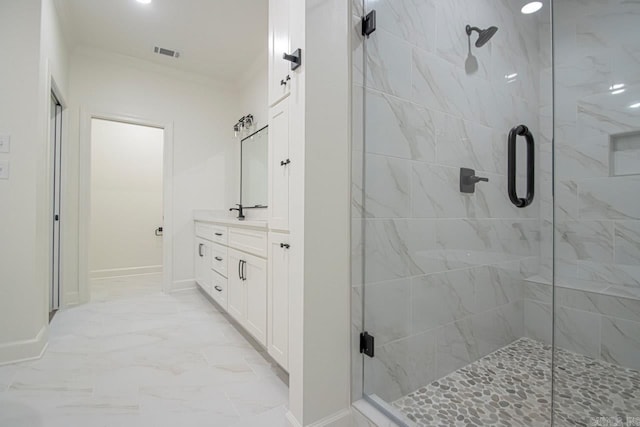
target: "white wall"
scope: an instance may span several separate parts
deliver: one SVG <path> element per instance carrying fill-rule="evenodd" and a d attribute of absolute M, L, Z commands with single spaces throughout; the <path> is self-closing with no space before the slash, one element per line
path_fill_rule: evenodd
<path fill-rule="evenodd" d="M 343 0 L 308 0 L 290 2 L 291 49 L 303 48 L 303 66 L 292 73 L 290 102 L 291 144 L 291 164 L 304 164 L 304 168 L 292 168 L 291 173 L 291 248 L 290 397 L 288 417 L 292 425 L 323 425 L 337 427 L 350 426 L 350 376 L 349 361 L 351 348 L 349 335 L 350 243 L 350 157 L 349 4 Z"/>
<path fill-rule="evenodd" d="M 68 250 L 65 257 L 69 263 L 65 276 L 65 294 L 67 303 L 79 302 L 81 286 L 78 276 L 78 249 L 77 241 L 79 218 L 74 212 L 84 213 L 79 205 L 79 145 L 89 143 L 80 139 L 79 125 L 82 111 L 84 115 L 97 112 L 141 118 L 153 123 L 173 123 L 173 201 L 172 224 L 165 223 L 166 231 L 172 236 L 173 269 L 172 286 L 176 288 L 193 285 L 193 227 L 192 214 L 194 209 L 227 209 L 234 201 L 238 189 L 228 183 L 235 181 L 238 171 L 238 162 L 235 156 L 232 126 L 236 119 L 237 101 L 234 90 L 200 75 L 185 73 L 136 59 L 94 50 L 80 49 L 72 56 L 70 66 L 70 137 L 67 142 L 67 157 L 68 185 L 64 203 L 66 211 L 73 213 L 74 217 L 69 219 L 65 234 Z"/>
<path fill-rule="evenodd" d="M 66 89 L 66 53 L 57 18 L 50 0 L 26 0 L 0 3 L 0 48 L 11 61 L 9 67 L 3 67 L 0 83 L 0 132 L 11 135 L 11 153 L 0 155 L 0 159 L 10 161 L 10 180 L 0 180 L 0 363 L 38 356 L 45 345 L 47 328 L 49 221 L 48 138 L 49 68 L 62 92 Z"/>
<path fill-rule="evenodd" d="M 100 277 L 157 272 L 162 271 L 162 238 L 155 236 L 154 230 L 163 223 L 163 129 L 105 120 L 93 119 L 91 129 L 91 181 L 90 272 L 91 277 Z"/>
<path fill-rule="evenodd" d="M 238 86 L 239 114 L 238 119 L 244 115 L 253 113 L 255 121 L 254 131 L 268 124 L 268 58 L 267 33 L 264 36 L 265 43 L 264 50 L 260 55 L 256 57 L 253 63 L 239 79 Z"/>

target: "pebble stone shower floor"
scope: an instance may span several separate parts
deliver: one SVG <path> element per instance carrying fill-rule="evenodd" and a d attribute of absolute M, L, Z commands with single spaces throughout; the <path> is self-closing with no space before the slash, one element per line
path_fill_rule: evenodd
<path fill-rule="evenodd" d="M 551 426 L 551 347 L 527 338 L 521 338 L 513 343 L 410 394 L 395 401 L 393 405 L 409 419 L 421 427 L 447 426 Z M 561 427 L 567 426 L 628 425 L 625 421 L 628 417 L 640 417 L 640 372 L 563 350 L 556 350 L 555 410 L 554 425 Z M 616 417 L 623 421 L 619 424 L 615 424 Z"/>

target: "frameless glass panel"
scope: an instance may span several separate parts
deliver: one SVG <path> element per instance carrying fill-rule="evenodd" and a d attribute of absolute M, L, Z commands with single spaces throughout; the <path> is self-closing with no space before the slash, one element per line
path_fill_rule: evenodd
<path fill-rule="evenodd" d="M 364 303 L 353 308 L 355 323 L 375 338 L 374 357 L 364 356 L 363 395 L 397 417 L 423 425 L 492 425 L 519 420 L 525 425 L 549 425 L 551 416 L 552 259 L 552 123 L 550 7 L 546 2 L 536 13 L 523 14 L 521 1 L 471 0 L 368 0 L 355 18 L 376 9 L 377 29 L 367 38 L 354 34 L 354 201 L 354 300 Z M 507 140 L 513 130 L 513 151 L 510 156 Z M 527 139 L 533 145 L 527 154 Z"/>
<path fill-rule="evenodd" d="M 623 0 L 595 1 L 556 0 L 554 4 L 555 122 L 554 162 L 555 167 L 555 249 L 554 412 L 555 425 L 640 426 L 640 156 L 640 2 Z"/>

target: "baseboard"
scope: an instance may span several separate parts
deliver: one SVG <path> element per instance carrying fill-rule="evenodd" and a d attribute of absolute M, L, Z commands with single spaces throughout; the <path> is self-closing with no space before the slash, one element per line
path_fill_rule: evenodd
<path fill-rule="evenodd" d="M 353 424 L 351 423 L 352 417 L 351 408 L 347 408 L 339 412 L 331 415 L 313 423 L 308 425 L 308 427 L 349 427 Z M 291 427 L 303 427 L 300 423 L 292 413 L 289 410 L 286 415 L 286 418 L 289 423 Z"/>
<path fill-rule="evenodd" d="M 17 363 L 41 358 L 46 350 L 48 343 L 48 325 L 44 325 L 34 338 L 25 340 L 11 342 L 0 345 L 0 366 L 4 365 Z"/>
<path fill-rule="evenodd" d="M 196 288 L 196 283 L 194 279 L 188 279 L 186 280 L 174 281 L 171 285 L 171 289 L 169 289 L 169 292 L 176 292 L 188 290 Z"/>
<path fill-rule="evenodd" d="M 163 269 L 163 265 L 155 265 L 151 266 L 134 267 L 126 268 L 109 269 L 99 270 L 90 271 L 89 275 L 90 279 L 97 279 L 124 276 L 140 275 L 145 274 L 162 273 Z"/>

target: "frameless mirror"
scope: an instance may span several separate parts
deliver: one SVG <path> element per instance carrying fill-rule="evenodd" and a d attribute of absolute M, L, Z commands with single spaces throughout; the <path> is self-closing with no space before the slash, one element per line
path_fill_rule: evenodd
<path fill-rule="evenodd" d="M 241 198 L 240 203 L 246 207 L 267 207 L 267 185 L 268 178 L 267 174 L 268 138 L 268 128 L 266 126 L 245 138 L 241 142 Z"/>

